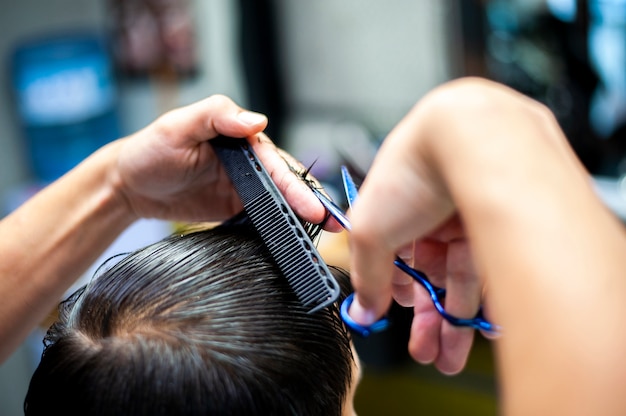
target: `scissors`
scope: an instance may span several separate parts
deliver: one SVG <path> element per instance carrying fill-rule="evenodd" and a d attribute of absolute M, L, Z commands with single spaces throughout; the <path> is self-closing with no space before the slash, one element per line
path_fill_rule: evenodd
<path fill-rule="evenodd" d="M 428 293 L 438 313 L 451 324 L 455 326 L 469 327 L 493 334 L 497 334 L 501 330 L 498 326 L 487 321 L 484 317 L 481 308 L 473 318 L 459 318 L 448 313 L 441 302 L 445 298 L 446 290 L 432 284 L 424 273 L 411 267 L 398 256 L 393 262 L 397 267 L 417 281 Z M 390 324 L 389 318 L 384 317 L 369 326 L 360 325 L 349 316 L 349 309 L 354 299 L 354 293 L 351 293 L 342 303 L 340 310 L 341 318 L 348 327 L 365 338 L 373 333 L 380 332 L 388 328 Z M 316 188 L 312 188 L 313 192 L 332 217 L 347 231 L 351 231 L 351 224 L 343 210 L 328 197 Z M 341 170 L 342 180 L 349 207 L 351 208 L 358 195 L 357 187 L 346 167 L 342 165 Z"/>

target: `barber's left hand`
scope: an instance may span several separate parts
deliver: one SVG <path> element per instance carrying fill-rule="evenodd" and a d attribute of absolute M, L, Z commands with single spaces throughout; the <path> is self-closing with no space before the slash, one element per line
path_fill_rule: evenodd
<path fill-rule="evenodd" d="M 220 135 L 238 138 L 247 138 L 287 201 L 299 216 L 312 223 L 321 223 L 325 217 L 325 210 L 309 189 L 290 169 L 296 161 L 278 149 L 268 137 L 262 133 L 268 122 L 264 115 L 243 110 L 226 96 L 214 95 L 200 102 L 168 112 L 142 130 L 123 140 L 119 150 L 118 162 L 113 175 L 116 185 L 133 212 L 139 217 L 186 221 L 205 221 L 222 220 L 243 209 L 240 200 L 208 141 Z"/>

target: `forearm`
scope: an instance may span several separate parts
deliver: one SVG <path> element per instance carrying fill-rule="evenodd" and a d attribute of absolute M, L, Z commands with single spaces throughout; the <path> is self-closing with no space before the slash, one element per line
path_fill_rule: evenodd
<path fill-rule="evenodd" d="M 72 284 L 135 218 L 116 189 L 115 165 L 120 142 L 115 142 L 92 155 L 89 160 L 40 192 L 0 222 L 0 291 L 3 295 L 3 300 L 0 304 L 0 361 L 4 360 L 24 339 L 33 328 L 53 309 L 63 294 Z"/>
<path fill-rule="evenodd" d="M 539 106 L 521 102 L 510 104 L 493 99 L 494 107 L 481 107 L 484 103 L 462 103 L 457 96 L 455 104 L 448 102 L 444 112 L 443 102 L 433 106 L 428 116 L 430 155 L 461 214 L 470 239 L 477 267 L 487 286 L 490 310 L 504 329 L 504 336 L 497 344 L 498 360 L 502 374 L 505 414 L 620 414 L 626 406 L 625 398 L 618 390 L 626 379 L 626 364 L 622 358 L 626 345 L 626 330 L 620 317 L 626 316 L 626 254 L 626 240 L 622 226 L 596 197 L 587 174 L 572 153 L 553 119 Z M 458 122 L 463 131 L 453 131 L 448 124 L 444 132 L 439 126 L 450 113 L 450 104 L 469 119 Z"/>

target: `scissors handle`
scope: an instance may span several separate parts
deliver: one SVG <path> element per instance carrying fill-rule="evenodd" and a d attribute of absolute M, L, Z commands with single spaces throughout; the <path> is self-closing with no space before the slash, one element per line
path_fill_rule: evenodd
<path fill-rule="evenodd" d="M 386 330 L 390 325 L 390 320 L 384 317 L 370 325 L 363 325 L 359 324 L 350 317 L 349 313 L 349 309 L 353 302 L 354 298 L 354 293 L 352 293 L 341 303 L 340 313 L 341 317 L 345 324 L 353 331 L 364 337 L 368 337 L 370 334 Z"/>
<path fill-rule="evenodd" d="M 442 317 L 455 326 L 465 326 L 495 334 L 499 332 L 499 327 L 487 321 L 484 317 L 481 308 L 473 318 L 458 318 L 448 313 L 441 302 L 446 294 L 446 290 L 438 287 L 432 284 L 424 273 L 409 266 L 400 258 L 396 258 L 394 264 L 423 286 L 428 292 L 435 307 Z"/>
<path fill-rule="evenodd" d="M 487 332 L 491 334 L 497 334 L 500 330 L 499 326 L 493 324 L 487 321 L 484 317 L 481 308 L 473 318 L 459 318 L 448 313 L 441 302 L 445 296 L 446 290 L 432 284 L 424 273 L 409 266 L 399 258 L 394 261 L 395 265 L 409 275 L 427 290 L 433 303 L 439 314 L 451 324 L 455 326 L 464 327 L 469 327 Z M 340 309 L 340 313 L 343 321 L 350 329 L 363 337 L 367 337 L 371 334 L 383 331 L 389 327 L 391 323 L 388 318 L 384 317 L 370 325 L 360 325 L 349 316 L 349 309 L 353 302 L 354 298 L 354 292 L 343 301 Z"/>
<path fill-rule="evenodd" d="M 410 276 L 426 289 L 438 313 L 451 324 L 455 326 L 464 326 L 494 334 L 500 331 L 500 327 L 485 320 L 481 308 L 473 318 L 459 318 L 448 313 L 445 309 L 442 302 L 446 294 L 446 290 L 432 284 L 424 273 L 411 267 L 397 256 L 393 264 Z M 348 327 L 362 336 L 367 336 L 373 333 L 383 331 L 389 327 L 390 322 L 386 317 L 368 326 L 360 325 L 349 316 L 349 309 L 354 299 L 353 293 L 343 301 L 340 310 L 341 317 Z M 351 224 L 344 212 L 329 198 L 317 189 L 312 187 L 313 192 L 328 211 L 347 231 L 351 231 Z M 357 187 L 346 167 L 342 166 L 341 172 L 344 189 L 350 208 L 358 196 Z"/>

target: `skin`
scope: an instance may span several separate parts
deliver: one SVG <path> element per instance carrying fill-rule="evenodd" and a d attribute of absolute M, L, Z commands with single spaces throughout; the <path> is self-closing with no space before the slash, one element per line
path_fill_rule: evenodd
<path fill-rule="evenodd" d="M 392 269 L 396 252 L 430 275 L 436 284 L 447 287 L 446 309 L 461 318 L 475 315 L 482 297 L 490 319 L 503 327 L 503 336 L 495 342 L 504 415 L 553 414 L 582 415 L 595 414 L 624 414 L 626 397 L 618 392 L 626 381 L 626 328 L 619 317 L 626 316 L 626 235 L 622 224 L 598 199 L 589 176 L 573 152 L 548 108 L 499 84 L 479 79 L 460 79 L 441 86 L 423 98 L 387 137 L 362 187 L 351 217 L 351 273 L 357 296 L 349 313 L 356 321 L 367 325 L 385 313 L 393 297 L 416 310 L 408 349 L 417 362 L 432 363 L 445 373 L 454 374 L 462 370 L 472 343 L 473 330 L 455 328 L 439 318 L 420 287 Z"/>
<path fill-rule="evenodd" d="M 216 95 L 189 106 L 169 112 L 141 131 L 113 142 L 99 150 L 70 172 L 40 192 L 0 222 L 0 282 L 0 290 L 3 300 L 0 304 L 0 362 L 7 358 L 39 322 L 51 311 L 68 288 L 126 228 L 139 218 L 156 218 L 181 221 L 211 221 L 223 219 L 241 210 L 242 205 L 207 141 L 219 134 L 234 137 L 246 137 L 296 213 L 308 221 L 318 223 L 324 219 L 325 211 L 307 187 L 294 175 L 274 144 L 261 132 L 267 126 L 267 117 L 246 111 L 224 96 Z"/>
<path fill-rule="evenodd" d="M 352 353 L 354 360 L 352 370 L 353 372 L 352 381 L 347 394 L 342 411 L 342 416 L 357 416 L 356 410 L 354 408 L 354 403 L 358 386 L 362 378 L 362 369 L 361 365 L 356 349 L 352 345 Z"/>

